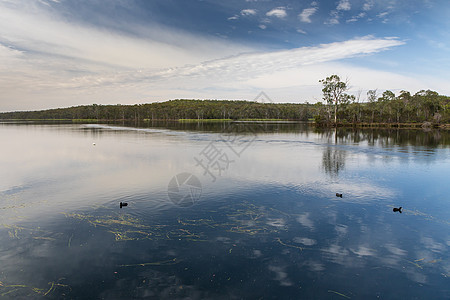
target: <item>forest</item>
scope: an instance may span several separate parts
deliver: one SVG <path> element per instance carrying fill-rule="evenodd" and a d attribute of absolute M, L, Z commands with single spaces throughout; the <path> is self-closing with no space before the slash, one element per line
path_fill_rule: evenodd
<path fill-rule="evenodd" d="M 379 95 L 376 90 L 369 90 L 366 97 L 345 95 L 340 100 L 326 99 L 324 90 L 324 102 L 310 103 L 262 103 L 254 101 L 208 100 L 174 100 L 144 104 L 126 105 L 105 105 L 95 104 L 37 111 L 21 111 L 0 113 L 0 120 L 80 120 L 103 121 L 138 120 L 250 120 L 281 120 L 314 121 L 321 125 L 334 124 L 348 125 L 355 124 L 379 124 L 422 123 L 427 122 L 434 125 L 450 123 L 450 97 L 441 95 L 431 90 L 422 90 L 412 95 L 406 91 L 402 91 L 397 95 L 388 90 Z"/>

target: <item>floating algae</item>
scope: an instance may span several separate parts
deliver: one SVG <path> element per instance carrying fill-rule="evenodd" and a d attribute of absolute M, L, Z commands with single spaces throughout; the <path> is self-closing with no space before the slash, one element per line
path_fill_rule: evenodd
<path fill-rule="evenodd" d="M 72 234 L 69 239 L 68 242 L 68 248 L 70 248 L 72 239 L 73 238 L 73 234 Z"/>
<path fill-rule="evenodd" d="M 65 216 L 85 221 L 94 226 L 98 226 L 109 227 L 118 225 L 127 226 L 138 228 L 148 228 L 149 226 L 144 225 L 140 224 L 140 221 L 136 218 L 132 217 L 128 215 L 108 216 L 101 216 L 103 217 L 96 216 L 79 214 L 75 213 L 71 214 L 66 214 L 65 212 Z"/>
<path fill-rule="evenodd" d="M 99 226 L 107 228 L 107 232 L 112 233 L 114 236 L 116 241 L 133 241 L 146 239 L 149 240 L 162 240 L 187 239 L 193 241 L 200 241 L 200 234 L 194 233 L 184 228 L 174 228 L 174 226 L 164 225 L 156 224 L 158 225 L 142 225 L 139 219 L 127 215 L 111 216 L 106 216 L 100 217 L 88 215 L 76 214 L 66 214 L 66 216 L 80 220 L 85 221 L 89 224 L 96 227 Z M 179 224 L 184 225 L 181 220 Z"/>
<path fill-rule="evenodd" d="M 23 230 L 27 230 L 23 227 L 20 227 L 16 225 L 11 225 L 3 224 L 3 228 L 4 226 L 7 230 L 8 228 L 8 233 L 9 237 L 15 239 L 19 239 L 19 233 Z"/>
<path fill-rule="evenodd" d="M 111 230 L 107 231 L 113 234 L 114 234 L 116 242 L 117 241 L 124 241 L 137 240 L 148 237 L 148 234 L 145 233 L 144 232 L 142 237 L 133 236 L 129 236 L 129 234 L 136 233 L 138 233 L 138 231 L 134 231 L 130 230 L 120 231 L 116 230 L 116 231 Z"/>
<path fill-rule="evenodd" d="M 71 290 L 70 286 L 60 283 L 61 278 L 58 282 L 49 282 L 48 285 L 51 286 L 47 289 L 44 289 L 30 286 L 23 284 L 6 284 L 0 281 L 0 296 L 3 297 L 7 296 L 17 298 L 25 298 L 36 297 L 38 294 L 44 297 L 50 294 L 58 293 L 58 295 L 63 296 L 68 292 L 72 291 Z"/>
<path fill-rule="evenodd" d="M 268 208 L 264 206 L 259 206 L 245 202 L 238 205 L 238 208 L 233 212 L 226 215 L 232 222 L 233 225 L 226 231 L 251 235 L 255 235 L 273 233 L 278 233 L 280 230 L 280 225 L 286 216 L 290 216 L 291 215 L 272 208 Z M 272 221 L 276 218 L 276 222 Z"/>
<path fill-rule="evenodd" d="M 219 226 L 223 226 L 225 224 L 219 224 L 212 219 L 189 219 L 183 220 L 179 218 L 178 221 L 178 223 L 183 225 L 186 226 L 200 226 L 202 225 L 207 226 L 211 228 L 215 228 Z"/>
<path fill-rule="evenodd" d="M 27 232 L 29 234 L 27 235 L 32 235 L 36 232 L 40 232 L 40 234 L 44 233 L 45 234 L 51 234 L 50 232 L 43 230 L 38 227 L 33 229 L 15 225 L 2 224 L 4 228 L 8 229 L 8 234 L 10 238 L 15 239 L 20 239 L 20 237 L 23 232 Z M 54 238 L 48 237 L 38 236 L 32 238 L 37 239 L 47 239 L 49 240 Z"/>
<path fill-rule="evenodd" d="M 333 293 L 348 299 L 352 299 L 350 297 L 336 291 L 332 290 L 328 290 L 329 293 Z"/>
<path fill-rule="evenodd" d="M 156 237 L 162 237 L 163 235 L 162 228 L 166 226 L 157 225 L 151 226 L 141 224 L 140 220 L 129 215 L 105 216 L 96 216 L 75 213 L 71 214 L 64 214 L 68 217 L 84 221 L 97 228 L 98 226 L 107 228 L 110 233 L 114 234 L 116 241 L 125 241 L 145 239 L 152 239 Z M 68 245 L 70 247 L 71 238 Z"/>
<path fill-rule="evenodd" d="M 33 206 L 40 206 L 47 203 L 47 200 L 35 201 L 25 201 L 22 194 L 26 187 L 18 187 L 6 192 L 0 192 L 1 203 L 0 204 L 0 213 L 3 209 L 7 212 L 3 214 L 4 219 L 0 214 L 0 219 L 3 222 L 13 221 L 13 220 L 17 221 L 21 221 L 27 218 L 20 214 L 25 209 L 29 208 Z"/>
<path fill-rule="evenodd" d="M 164 266 L 173 265 L 177 264 L 181 262 L 181 260 L 177 260 L 175 257 L 174 259 L 162 261 L 156 262 L 151 262 L 135 264 L 121 265 L 118 266 L 121 267 L 130 267 L 143 266 L 141 267 L 148 266 Z"/>
<path fill-rule="evenodd" d="M 236 205 L 232 205 L 224 207 L 224 211 L 231 211 L 222 222 L 217 221 L 211 216 L 208 218 L 183 218 L 179 217 L 176 224 L 143 224 L 139 219 L 126 214 L 114 215 L 98 216 L 76 213 L 65 214 L 66 217 L 75 219 L 86 222 L 92 226 L 105 228 L 109 233 L 113 234 L 116 241 L 159 240 L 181 240 L 197 242 L 205 242 L 211 240 L 205 232 L 209 229 L 216 229 L 228 232 L 248 235 L 252 236 L 273 233 L 278 233 L 284 225 L 284 218 L 290 215 L 281 211 L 245 202 Z M 69 248 L 71 241 L 71 237 L 68 243 Z"/>
<path fill-rule="evenodd" d="M 285 216 L 290 217 L 290 215 L 276 209 L 260 206 L 246 202 L 235 205 L 225 206 L 218 211 L 227 211 L 231 212 L 226 215 L 227 219 L 225 222 L 217 222 L 212 219 L 207 219 L 191 220 L 187 221 L 179 220 L 179 223 L 188 226 L 193 226 L 204 225 L 213 228 L 220 228 L 228 232 L 248 235 L 251 236 L 262 235 L 272 233 L 278 233 L 280 230 L 280 226 L 273 221 L 275 219 L 280 220 L 284 220 Z"/>
<path fill-rule="evenodd" d="M 442 259 L 437 259 L 426 261 L 425 262 L 425 258 L 421 258 L 413 261 L 405 260 L 409 263 L 415 266 L 420 269 L 423 269 L 424 266 L 426 266 L 426 264 L 434 264 L 438 262 L 442 261 Z M 421 262 L 421 264 L 418 263 Z"/>
<path fill-rule="evenodd" d="M 47 237 L 33 237 L 33 239 L 40 240 L 47 240 L 52 241 L 56 240 L 55 238 Z"/>
<path fill-rule="evenodd" d="M 303 248 L 299 246 L 287 244 L 283 242 L 282 242 L 280 238 L 276 238 L 276 239 L 281 245 L 293 248 L 300 249 L 298 250 L 303 251 Z"/>
<path fill-rule="evenodd" d="M 124 214 L 113 216 L 109 215 L 105 216 L 96 216 L 85 214 L 76 213 L 64 214 L 69 218 L 77 219 L 86 222 L 95 227 L 102 227 L 106 228 L 108 232 L 114 235 L 116 241 L 156 240 L 170 240 L 205 241 L 209 241 L 202 229 L 210 228 L 215 229 L 221 229 L 230 232 L 251 235 L 262 234 L 274 232 L 278 232 L 278 228 L 269 224 L 268 218 L 272 218 L 276 215 L 285 214 L 277 210 L 270 210 L 264 207 L 260 207 L 252 204 L 243 203 L 235 207 L 227 207 L 233 212 L 227 216 L 229 219 L 224 222 L 215 221 L 211 216 L 209 219 L 202 218 L 198 219 L 186 219 L 178 218 L 177 224 L 167 224 L 145 225 L 137 218 Z M 70 247 L 71 238 L 68 245 Z"/>
<path fill-rule="evenodd" d="M 177 240 L 183 239 L 191 241 L 206 241 L 208 240 L 204 239 L 204 234 L 202 233 L 193 233 L 190 231 L 186 229 L 182 228 L 178 228 L 170 231 L 166 234 L 166 237 L 170 240 Z"/>

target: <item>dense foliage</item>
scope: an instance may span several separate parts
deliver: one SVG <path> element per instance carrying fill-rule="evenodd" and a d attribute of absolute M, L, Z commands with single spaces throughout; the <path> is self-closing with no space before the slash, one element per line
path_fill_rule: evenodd
<path fill-rule="evenodd" d="M 167 102 L 133 105 L 93 105 L 54 109 L 39 111 L 29 111 L 0 113 L 0 119 L 71 119 L 120 120 L 144 120 L 213 119 L 283 119 L 307 121 L 313 118 L 320 123 L 328 123 L 333 121 L 334 117 L 329 113 L 335 109 L 332 103 L 324 104 L 320 102 L 313 104 L 283 104 L 263 103 L 246 101 L 192 100 L 172 100 Z M 341 102 L 337 115 L 337 121 L 343 123 L 409 123 L 414 122 L 421 123 L 427 121 L 433 123 L 450 123 L 450 97 L 440 95 L 436 92 L 428 90 L 422 90 L 413 95 L 403 90 L 397 97 L 392 91 L 386 91 L 379 95 L 373 90 L 368 92 L 366 101 L 361 101 L 360 97 L 350 97 Z"/>
<path fill-rule="evenodd" d="M 110 120 L 140 120 L 144 119 L 155 120 L 201 119 L 282 119 L 307 120 L 313 117 L 312 104 L 278 104 L 243 101 L 194 100 L 172 100 L 167 102 L 135 105 L 97 105 L 81 106 L 59 109 L 53 109 L 41 111 L 19 112 L 4 113 L 0 114 L 0 119 L 87 119 Z"/>
<path fill-rule="evenodd" d="M 430 122 L 435 124 L 444 123 L 450 123 L 450 97 L 441 95 L 436 92 L 428 90 L 422 90 L 413 95 L 406 91 L 401 91 L 397 97 L 392 91 L 387 90 L 378 97 L 375 89 L 367 92 L 367 100 L 362 103 L 358 97 L 352 97 L 347 101 L 343 102 L 337 114 L 337 118 L 340 122 L 357 123 L 415 123 Z M 325 112 L 328 108 L 323 105 L 317 103 L 318 110 L 316 115 L 320 116 L 321 120 L 329 121 Z"/>

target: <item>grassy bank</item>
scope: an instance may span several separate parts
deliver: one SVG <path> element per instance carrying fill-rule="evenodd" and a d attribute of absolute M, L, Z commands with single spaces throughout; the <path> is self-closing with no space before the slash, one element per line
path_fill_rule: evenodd
<path fill-rule="evenodd" d="M 195 123 L 199 122 L 204 123 L 208 123 L 225 122 L 229 122 L 234 121 L 231 119 L 178 119 L 178 122 L 187 123 Z"/>
<path fill-rule="evenodd" d="M 253 118 L 243 118 L 245 119 L 240 119 L 237 121 L 241 121 L 258 122 L 284 122 L 289 121 L 291 120 L 285 119 L 271 119 Z"/>

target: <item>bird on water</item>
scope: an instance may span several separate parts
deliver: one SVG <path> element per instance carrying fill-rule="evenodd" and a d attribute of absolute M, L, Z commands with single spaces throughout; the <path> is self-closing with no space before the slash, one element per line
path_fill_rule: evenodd
<path fill-rule="evenodd" d="M 393 211 L 394 212 L 398 212 L 402 213 L 402 207 L 396 208 L 394 206 Z"/>

